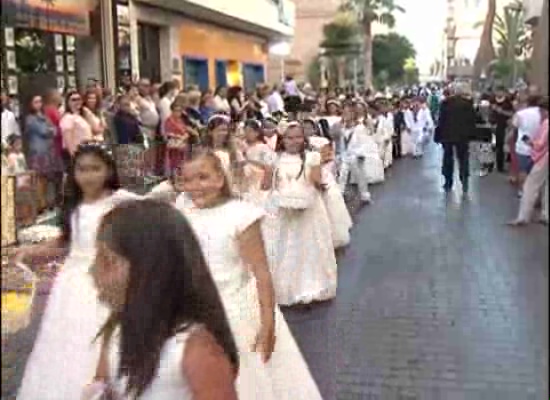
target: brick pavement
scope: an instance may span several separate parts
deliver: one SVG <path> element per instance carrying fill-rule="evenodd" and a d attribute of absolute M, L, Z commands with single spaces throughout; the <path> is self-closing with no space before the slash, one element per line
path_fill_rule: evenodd
<path fill-rule="evenodd" d="M 285 308 L 284 313 L 325 399 L 350 400 L 376 399 L 381 400 L 548 400 L 548 229 L 536 225 L 522 230 L 512 230 L 503 225 L 516 211 L 517 201 L 504 176 L 495 174 L 484 178 L 473 178 L 470 198 L 464 201 L 458 190 L 446 198 L 441 192 L 438 149 L 434 145 L 423 160 L 402 160 L 392 167 L 392 176 L 384 185 L 372 188 L 375 203 L 358 213 L 351 244 L 339 263 L 339 291 L 335 301 L 307 307 Z M 18 334 L 18 359 L 23 363 L 34 334 L 35 327 Z M 9 399 L 23 366 L 19 365 L 9 383 L 3 380 L 2 399 Z"/>
<path fill-rule="evenodd" d="M 326 399 L 433 400 L 548 400 L 548 229 L 541 226 L 532 226 L 520 231 L 503 226 L 517 211 L 517 198 L 503 175 L 494 174 L 484 178 L 473 177 L 470 197 L 464 201 L 459 188 L 447 198 L 441 189 L 439 148 L 433 145 L 423 160 L 403 160 L 394 165 L 391 178 L 382 186 L 373 189 L 375 203 L 358 214 L 350 246 L 339 264 L 339 292 L 330 311 L 324 311 L 329 320 L 319 322 L 322 312 L 314 308 L 310 316 L 289 315 L 289 321 Z M 312 329 L 321 326 L 326 333 L 320 340 Z M 336 365 L 330 368 L 319 365 L 333 359 Z"/>

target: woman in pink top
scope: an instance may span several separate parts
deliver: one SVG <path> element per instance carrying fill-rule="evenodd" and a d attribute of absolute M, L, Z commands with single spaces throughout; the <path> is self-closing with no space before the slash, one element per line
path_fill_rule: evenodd
<path fill-rule="evenodd" d="M 72 90 L 67 93 L 66 98 L 65 113 L 60 122 L 60 126 L 62 134 L 63 144 L 63 148 L 66 152 L 65 157 L 69 156 L 72 157 L 81 143 L 93 140 L 94 136 L 90 125 L 87 121 L 86 114 L 90 112 L 84 109 L 82 97 L 76 90 Z"/>
<path fill-rule="evenodd" d="M 538 133 L 533 139 L 530 144 L 532 148 L 531 155 L 534 165 L 526 179 L 523 188 L 523 195 L 521 199 L 518 217 L 508 224 L 512 226 L 523 226 L 529 223 L 538 198 L 542 195 L 542 211 L 538 222 L 548 225 L 548 97 L 541 102 L 540 108 L 542 123 Z"/>

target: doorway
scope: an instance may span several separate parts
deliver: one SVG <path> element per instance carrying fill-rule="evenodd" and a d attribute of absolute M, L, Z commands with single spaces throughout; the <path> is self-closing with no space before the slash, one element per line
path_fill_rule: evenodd
<path fill-rule="evenodd" d="M 219 87 L 223 87 L 227 86 L 227 63 L 224 61 L 216 60 L 215 65 L 216 85 Z"/>
<path fill-rule="evenodd" d="M 196 58 L 188 57 L 183 58 L 184 64 L 184 87 L 197 86 L 202 91 L 206 91 L 209 87 L 208 67 L 208 63 L 207 59 Z"/>
<path fill-rule="evenodd" d="M 139 58 L 139 71 L 140 77 L 149 79 L 153 82 L 161 82 L 160 56 L 160 29 L 158 26 L 141 23 L 138 23 Z"/>

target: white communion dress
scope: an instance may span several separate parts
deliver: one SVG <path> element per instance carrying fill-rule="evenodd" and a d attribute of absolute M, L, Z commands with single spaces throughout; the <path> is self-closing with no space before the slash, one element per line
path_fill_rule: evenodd
<path fill-rule="evenodd" d="M 266 213 L 261 223 L 262 234 L 264 242 L 266 254 L 270 266 L 272 266 L 275 260 L 276 250 L 276 234 L 277 224 L 275 219 L 276 217 L 268 190 L 262 190 L 262 184 L 264 180 L 265 172 L 259 165 L 253 165 L 256 163 L 265 166 L 273 167 L 276 157 L 276 155 L 267 144 L 259 143 L 248 147 L 244 156 L 247 160 L 253 162 L 246 165 L 244 170 L 247 183 L 246 191 L 242 195 L 242 199 L 264 209 Z"/>
<path fill-rule="evenodd" d="M 255 222 L 261 220 L 266 213 L 260 208 L 240 200 L 230 200 L 216 207 L 203 209 L 195 208 L 187 196 L 182 193 L 176 202 L 176 206 L 186 216 L 199 240 L 211 273 L 220 294 L 239 353 L 240 364 L 237 388 L 240 400 L 296 400 L 300 399 L 319 400 L 321 396 L 297 345 L 280 310 L 275 306 L 275 316 L 276 342 L 274 351 L 269 363 L 262 363 L 261 354 L 251 351 L 261 324 L 259 303 L 255 280 L 239 254 L 238 235 L 243 232 Z"/>
<path fill-rule="evenodd" d="M 71 217 L 72 235 L 69 254 L 52 288 L 32 352 L 27 362 L 22 383 L 17 400 L 79 400 L 85 385 L 91 381 L 94 375 L 99 355 L 99 347 L 93 340 L 108 316 L 108 309 L 98 302 L 97 293 L 89 269 L 95 258 L 97 230 L 103 216 L 118 204 L 124 201 L 140 197 L 124 190 L 120 190 L 94 203 L 79 205 Z"/>
<path fill-rule="evenodd" d="M 337 284 L 337 267 L 332 238 L 331 227 L 328 214 L 320 193 L 315 189 L 312 204 L 304 210 L 295 210 L 278 207 L 277 212 L 278 229 L 276 259 L 272 272 L 273 280 L 278 303 L 282 305 L 289 305 L 301 303 L 307 304 L 313 301 L 327 300 L 335 297 Z M 276 185 L 274 195 L 279 191 L 284 191 L 285 185 L 293 183 L 288 178 L 296 179 L 303 167 L 303 172 L 298 179 L 309 186 L 309 179 L 312 167 L 320 165 L 320 155 L 316 152 L 306 152 L 304 161 L 299 155 L 283 153 L 278 157 L 275 174 Z"/>
<path fill-rule="evenodd" d="M 332 162 L 322 165 L 322 183 L 326 185 L 326 190 L 321 194 L 329 217 L 334 248 L 340 248 L 348 245 L 350 241 L 350 233 L 353 223 L 342 194 L 332 171 Z M 317 136 L 313 136 L 309 138 L 310 145 L 315 151 L 320 152 L 323 147 L 330 144 L 329 140 L 323 137 Z"/>
<path fill-rule="evenodd" d="M 168 339 L 164 344 L 161 351 L 156 375 L 150 384 L 141 396 L 139 396 L 139 400 L 193 400 L 192 392 L 188 382 L 182 373 L 182 362 L 188 338 L 192 335 L 196 326 L 192 326 L 185 331 L 177 334 Z M 116 331 L 113 337 L 112 344 L 109 350 L 109 360 L 110 376 L 113 378 L 117 376 L 120 356 L 119 353 L 119 331 Z M 121 394 L 126 392 L 127 378 L 119 380 L 114 379 L 114 387 L 116 392 Z"/>

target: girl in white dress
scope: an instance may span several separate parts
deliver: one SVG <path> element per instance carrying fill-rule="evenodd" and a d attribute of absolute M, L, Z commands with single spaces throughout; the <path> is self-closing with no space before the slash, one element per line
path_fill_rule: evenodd
<path fill-rule="evenodd" d="M 350 230 L 353 224 L 343 196 L 338 186 L 334 173 L 334 149 L 332 141 L 329 138 L 321 136 L 321 130 L 318 124 L 312 119 L 305 119 L 303 123 L 304 134 L 309 144 L 311 150 L 318 152 L 321 156 L 321 163 L 322 183 L 324 187 L 322 194 L 323 200 L 326 207 L 331 225 L 332 238 L 334 249 L 349 245 L 350 240 Z"/>
<path fill-rule="evenodd" d="M 213 151 L 215 155 L 219 158 L 230 183 L 232 189 L 235 191 L 234 194 L 240 194 L 244 188 L 245 183 L 243 165 L 244 167 L 244 158 L 240 150 L 237 145 L 238 141 L 234 137 L 231 128 L 231 119 L 227 116 L 223 114 L 215 114 L 209 120 L 207 126 L 207 131 L 204 140 L 204 146 Z"/>
<path fill-rule="evenodd" d="M 267 196 L 267 190 L 270 186 L 272 173 L 272 169 L 275 158 L 275 152 L 265 143 L 262 126 L 257 120 L 246 120 L 244 130 L 246 146 L 244 153 L 244 157 L 246 161 L 244 173 L 247 184 L 247 192 L 244 197 L 245 200 L 250 201 L 264 207 Z"/>
<path fill-rule="evenodd" d="M 237 400 L 235 385 L 239 362 L 237 348 L 219 295 L 198 242 L 189 224 L 181 213 L 168 204 L 152 200 L 140 200 L 118 206 L 104 217 L 97 236 L 97 256 L 91 272 L 98 290 L 99 299 L 109 307 L 112 314 L 101 330 L 101 350 L 94 382 L 85 388 L 86 400 L 109 390 L 125 398 L 145 400 Z"/>
<path fill-rule="evenodd" d="M 261 208 L 233 198 L 227 177 L 218 158 L 211 152 L 194 154 L 191 161 L 184 165 L 182 179 L 185 192 L 177 199 L 176 206 L 188 219 L 200 243 L 212 276 L 220 294 L 239 351 L 240 363 L 237 387 L 240 400 L 295 400 L 300 399 L 317 400 L 321 397 L 282 314 L 275 304 L 273 285 L 264 249 L 260 226 L 260 222 L 265 214 Z"/>
<path fill-rule="evenodd" d="M 27 363 L 18 398 L 22 400 L 79 400 L 83 387 L 92 378 L 97 360 L 98 348 L 92 341 L 108 314 L 108 310 L 97 302 L 97 294 L 89 273 L 89 268 L 95 258 L 95 235 L 102 216 L 120 202 L 138 196 L 119 189 L 119 183 L 113 158 L 96 144 L 80 144 L 74 156 L 74 166 L 68 174 L 62 212 L 62 237 L 36 246 L 22 248 L 16 259 L 21 262 L 27 260 L 32 263 L 32 258 L 60 256 L 68 246 L 69 253 L 51 291 L 34 347 Z"/>
<path fill-rule="evenodd" d="M 247 147 L 244 153 L 246 164 L 244 168 L 244 175 L 246 182 L 246 189 L 242 194 L 241 198 L 262 208 L 267 212 L 261 223 L 262 232 L 266 253 L 270 267 L 274 263 L 276 251 L 276 231 L 277 227 L 276 214 L 270 201 L 269 190 L 271 187 L 273 168 L 276 156 L 274 151 L 264 142 L 263 129 L 259 122 L 255 120 L 247 120 L 245 123 L 245 139 Z"/>
<path fill-rule="evenodd" d="M 337 278 L 337 268 L 331 232 L 330 221 L 320 191 L 322 187 L 321 161 L 319 153 L 306 151 L 306 140 L 301 126 L 297 123 L 291 123 L 282 139 L 275 168 L 274 188 L 273 195 L 276 201 L 278 218 L 277 257 L 272 272 L 277 302 L 282 305 L 287 305 L 332 299 L 336 296 Z"/>

